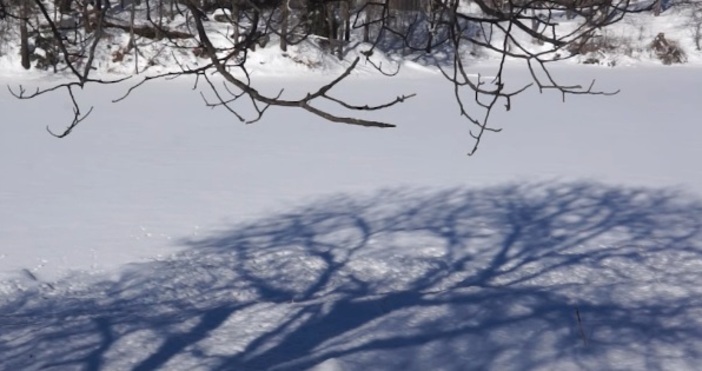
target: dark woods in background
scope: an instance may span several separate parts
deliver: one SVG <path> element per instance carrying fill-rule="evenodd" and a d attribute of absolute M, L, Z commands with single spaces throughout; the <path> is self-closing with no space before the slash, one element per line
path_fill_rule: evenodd
<path fill-rule="evenodd" d="M 325 39 L 328 47 L 350 41 L 352 29 L 357 28 L 363 29 L 363 40 L 370 43 L 372 30 L 378 31 L 385 19 L 415 17 L 419 15 L 407 13 L 425 13 L 435 6 L 429 3 L 436 0 L 395 0 L 387 1 L 349 0 L 116 0 L 0 0 L 0 35 L 4 44 L 17 31 L 21 42 L 22 65 L 27 69 L 31 68 L 30 60 L 41 60 L 34 67 L 45 69 L 62 63 L 58 55 L 45 56 L 33 55 L 34 49 L 40 47 L 44 55 L 45 47 L 54 46 L 47 51 L 53 54 L 61 54 L 56 38 L 72 44 L 84 44 L 89 41 L 90 33 L 96 32 L 102 16 L 102 29 L 117 28 L 127 29 L 138 36 L 159 39 L 169 36 L 168 24 L 178 16 L 198 16 L 207 21 L 232 22 L 232 39 L 240 41 L 241 36 L 253 36 L 247 39 L 248 47 L 265 44 L 273 33 L 280 36 L 280 47 L 285 51 L 288 45 L 297 43 L 309 36 L 314 36 Z M 344 50 L 340 47 L 328 50 L 340 53 Z M 189 12 L 189 6 L 194 6 L 195 14 Z M 219 9 L 227 11 L 217 14 Z"/>
<path fill-rule="evenodd" d="M 193 17 L 206 22 L 226 22 L 231 24 L 231 39 L 239 49 L 251 49 L 268 43 L 275 34 L 282 50 L 309 38 L 315 38 L 322 47 L 341 58 L 354 33 L 365 43 L 402 45 L 402 53 L 421 51 L 430 53 L 438 46 L 458 37 L 475 44 L 492 44 L 490 28 L 497 22 L 510 22 L 514 31 L 521 30 L 531 33 L 537 43 L 562 44 L 560 36 L 545 34 L 556 24 L 561 13 L 565 13 L 569 20 L 579 16 L 592 20 L 592 25 L 599 27 L 609 24 L 622 13 L 630 10 L 629 1 L 603 0 L 52 0 L 0 0 L 0 43 L 7 43 L 13 34 L 19 33 L 23 66 L 28 70 L 34 60 L 36 68 L 71 68 L 63 59 L 72 58 L 78 61 L 88 58 L 92 38 L 106 38 L 105 30 L 120 29 L 129 32 L 132 38 L 167 39 L 199 39 Z M 179 16 L 185 16 L 187 32 L 171 22 Z M 62 55 L 61 42 L 76 46 L 81 51 L 67 50 L 69 55 Z M 660 0 L 654 0 L 653 9 L 659 14 L 663 6 Z M 207 56 L 203 46 L 201 56 Z M 41 53 L 33 53 L 38 47 Z"/>

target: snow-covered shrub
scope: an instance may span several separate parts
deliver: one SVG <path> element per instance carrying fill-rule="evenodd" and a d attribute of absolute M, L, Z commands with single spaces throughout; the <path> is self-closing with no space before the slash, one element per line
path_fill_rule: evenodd
<path fill-rule="evenodd" d="M 684 63 L 688 60 L 686 54 L 677 41 L 667 39 L 663 33 L 659 33 L 654 39 L 649 46 L 651 51 L 663 64 L 667 65 Z"/>
<path fill-rule="evenodd" d="M 607 33 L 590 34 L 588 37 L 580 39 L 576 42 L 570 44 L 566 50 L 573 55 L 580 55 L 583 57 L 579 60 L 584 64 L 606 64 L 614 67 L 615 62 L 612 58 L 622 54 L 630 57 L 634 57 L 638 51 L 629 39 L 615 36 Z"/>
<path fill-rule="evenodd" d="M 34 44 L 34 48 L 31 51 L 30 60 L 35 61 L 35 67 L 44 70 L 54 67 L 60 62 L 58 51 L 56 49 L 54 37 L 50 34 L 37 33 L 33 40 Z"/>
<path fill-rule="evenodd" d="M 599 34 L 593 34 L 578 40 L 568 46 L 568 50 L 571 54 L 578 55 L 587 55 L 610 52 L 615 50 L 616 48 L 613 38 Z"/>

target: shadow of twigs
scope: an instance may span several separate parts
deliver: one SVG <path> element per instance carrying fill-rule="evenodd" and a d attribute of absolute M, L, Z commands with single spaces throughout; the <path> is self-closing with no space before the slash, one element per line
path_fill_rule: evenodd
<path fill-rule="evenodd" d="M 476 190 L 456 189 L 440 191 L 387 190 L 368 197 L 338 196 L 199 240 L 187 240 L 188 250 L 165 261 L 131 266 L 117 282 L 103 281 L 77 288 L 81 277 L 7 296 L 0 317 L 0 362 L 4 369 L 116 369 L 303 370 L 332 358 L 342 367 L 353 370 L 582 369 L 693 369 L 702 362 L 702 299 L 700 285 L 702 277 L 702 204 L 675 191 L 615 187 L 594 183 L 510 185 Z"/>

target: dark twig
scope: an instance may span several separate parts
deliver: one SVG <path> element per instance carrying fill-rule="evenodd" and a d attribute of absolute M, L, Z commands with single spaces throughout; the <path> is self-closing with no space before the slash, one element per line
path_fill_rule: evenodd
<path fill-rule="evenodd" d="M 580 335 L 584 345 L 587 346 L 588 344 L 588 340 L 585 334 L 584 328 L 579 309 L 576 305 L 575 310 L 576 318 L 579 330 Z"/>

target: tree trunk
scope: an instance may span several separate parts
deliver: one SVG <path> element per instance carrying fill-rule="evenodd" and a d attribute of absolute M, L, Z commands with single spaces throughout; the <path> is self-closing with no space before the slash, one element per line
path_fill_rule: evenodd
<path fill-rule="evenodd" d="M 159 18 L 158 23 L 159 33 L 161 28 L 162 30 L 163 28 L 163 16 L 165 7 L 163 1 L 165 0 L 159 0 L 158 2 L 158 6 Z"/>
<path fill-rule="evenodd" d="M 662 0 L 656 0 L 653 7 L 654 16 L 659 16 L 662 12 Z"/>
<path fill-rule="evenodd" d="M 326 18 L 327 32 L 328 33 L 327 38 L 329 45 L 329 51 L 332 55 L 335 52 L 336 48 L 335 48 L 337 40 L 336 39 L 336 31 L 333 5 L 330 3 L 324 5 L 325 9 Z"/>
<path fill-rule="evenodd" d="M 20 44 L 21 64 L 24 69 L 30 69 L 30 63 L 29 42 L 28 27 L 27 26 L 29 14 L 28 3 L 30 3 L 26 0 L 22 2 L 20 9 Z"/>
<path fill-rule="evenodd" d="M 239 0 L 232 0 L 231 7 L 232 7 L 231 14 L 231 19 L 233 27 L 233 32 L 232 37 L 235 43 L 239 43 L 240 34 L 239 25 L 240 13 Z"/>
<path fill-rule="evenodd" d="M 344 40 L 347 40 L 346 36 L 347 25 L 350 23 L 349 6 L 348 0 L 344 0 L 339 3 L 338 7 L 341 7 L 340 11 L 342 19 L 337 26 L 336 38 L 337 46 L 337 55 L 340 60 L 344 59 L 343 58 L 343 54 Z M 342 27 L 344 28 L 342 33 Z"/>
<path fill-rule="evenodd" d="M 283 0 L 281 4 L 282 9 L 281 10 L 282 18 L 281 22 L 280 39 L 280 47 L 282 51 L 287 52 L 288 23 L 288 19 L 290 15 L 289 0 Z"/>
<path fill-rule="evenodd" d="M 138 66 L 138 54 L 137 44 L 135 38 L 134 30 L 135 24 L 135 16 L 136 8 L 135 4 L 131 4 L 130 21 L 130 39 L 129 43 L 132 45 L 128 45 L 128 50 L 129 47 L 133 48 L 134 52 L 134 56 L 135 66 L 134 73 L 137 74 L 139 73 Z"/>
<path fill-rule="evenodd" d="M 437 24 L 439 20 L 436 18 L 438 17 L 437 13 L 439 13 L 439 8 L 435 5 L 433 1 L 431 1 L 428 7 L 428 13 L 429 23 L 428 28 L 427 43 L 425 49 L 425 53 L 430 54 L 432 51 L 433 46 L 434 36 L 437 30 L 435 29 L 439 26 Z"/>
<path fill-rule="evenodd" d="M 373 16 L 374 12 L 372 11 L 373 7 L 373 5 L 368 4 L 368 0 L 366 3 L 364 13 L 363 35 L 363 42 L 367 43 L 370 42 L 370 23 L 373 18 Z"/>
<path fill-rule="evenodd" d="M 350 0 L 347 0 L 342 3 L 342 13 L 344 20 L 344 41 L 348 42 L 350 40 L 351 24 L 351 12 L 350 8 L 351 8 Z"/>
<path fill-rule="evenodd" d="M 259 37 L 258 30 L 258 26 L 260 19 L 260 14 L 258 8 L 254 8 L 253 15 L 251 22 L 250 31 L 249 29 L 250 34 L 246 36 L 248 40 L 249 38 L 252 42 L 249 45 L 245 46 L 249 48 L 253 51 L 257 50 L 256 49 L 256 45 Z"/>

